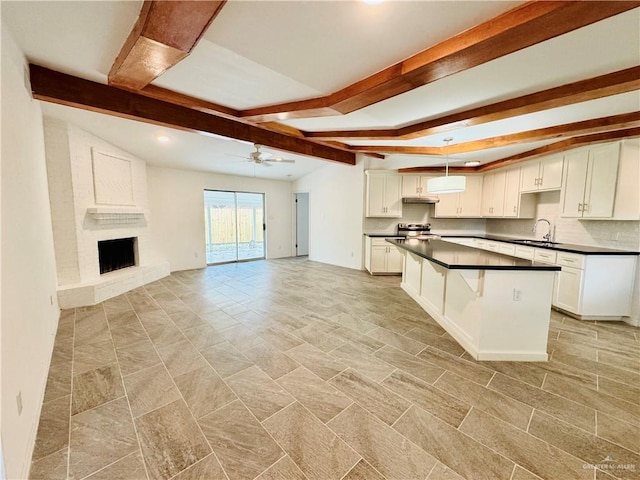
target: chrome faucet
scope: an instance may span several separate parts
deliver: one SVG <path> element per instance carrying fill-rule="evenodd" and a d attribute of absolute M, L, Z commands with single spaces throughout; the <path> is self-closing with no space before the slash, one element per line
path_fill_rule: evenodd
<path fill-rule="evenodd" d="M 549 220 L 548 220 L 544 218 L 541 218 L 537 219 L 533 227 L 532 231 L 535 235 L 538 223 L 542 222 L 546 222 L 548 225 L 548 230 L 547 234 L 543 236 L 543 239 L 547 242 L 551 242 L 551 238 L 552 226 Z"/>

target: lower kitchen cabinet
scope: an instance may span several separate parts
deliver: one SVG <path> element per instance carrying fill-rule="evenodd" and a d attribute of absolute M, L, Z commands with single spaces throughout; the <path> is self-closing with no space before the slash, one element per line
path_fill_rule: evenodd
<path fill-rule="evenodd" d="M 396 247 L 386 242 L 386 238 L 395 238 L 393 237 L 366 237 L 365 254 L 365 268 L 372 274 L 401 274 L 403 266 L 403 256 Z"/>

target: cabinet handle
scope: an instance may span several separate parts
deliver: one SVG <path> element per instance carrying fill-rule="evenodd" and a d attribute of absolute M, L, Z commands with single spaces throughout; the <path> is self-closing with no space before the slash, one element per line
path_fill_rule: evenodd
<path fill-rule="evenodd" d="M 583 212 L 588 212 L 589 210 L 589 204 L 585 203 L 583 205 Z"/>
<path fill-rule="evenodd" d="M 583 206 L 582 208 L 582 203 L 579 203 L 578 206 L 578 212 L 582 212 L 583 210 L 582 211 Z"/>
<path fill-rule="evenodd" d="M 513 207 L 513 213 L 517 213 L 517 208 L 515 204 Z"/>

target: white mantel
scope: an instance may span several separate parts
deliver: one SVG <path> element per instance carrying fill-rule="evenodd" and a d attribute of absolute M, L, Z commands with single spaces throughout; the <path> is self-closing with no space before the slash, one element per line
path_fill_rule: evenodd
<path fill-rule="evenodd" d="M 150 233 L 145 162 L 88 133 L 77 127 L 58 120 L 45 118 L 45 138 L 47 166 L 58 279 L 58 299 L 62 308 L 92 305 L 167 275 L 169 271 L 169 264 L 154 257 Z M 98 260 L 98 241 L 137 236 L 138 253 L 138 265 L 104 275 L 100 274 Z"/>

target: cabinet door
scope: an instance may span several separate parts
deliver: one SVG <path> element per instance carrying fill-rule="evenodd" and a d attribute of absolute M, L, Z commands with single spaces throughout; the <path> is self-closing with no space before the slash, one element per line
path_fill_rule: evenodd
<path fill-rule="evenodd" d="M 454 217 L 458 216 L 458 198 L 459 194 L 455 193 L 447 193 L 443 194 L 439 194 L 439 201 L 436 205 L 435 210 L 435 217 Z"/>
<path fill-rule="evenodd" d="M 561 202 L 561 217 L 582 217 L 582 213 L 584 200 L 585 185 L 588 167 L 588 150 L 581 150 L 569 154 L 565 156 L 565 162 L 564 187 L 562 191 Z"/>
<path fill-rule="evenodd" d="M 520 191 L 520 169 L 513 169 L 505 171 L 505 182 L 504 205 L 504 211 L 503 213 L 505 217 L 519 217 Z"/>
<path fill-rule="evenodd" d="M 580 313 L 580 301 L 582 282 L 583 270 L 563 266 L 556 279 L 556 285 L 555 306 L 573 313 Z"/>
<path fill-rule="evenodd" d="M 370 270 L 371 273 L 379 273 L 386 272 L 386 264 L 387 246 L 377 246 L 375 245 L 371 247 Z"/>
<path fill-rule="evenodd" d="M 420 195 L 420 185 L 421 177 L 414 175 L 402 175 L 402 197 L 414 197 Z"/>
<path fill-rule="evenodd" d="M 481 213 L 483 217 L 489 217 L 493 216 L 492 211 L 494 196 L 493 188 L 494 186 L 494 174 L 485 174 L 483 177 L 482 192 L 481 209 Z"/>
<path fill-rule="evenodd" d="M 589 151 L 589 165 L 587 175 L 583 208 L 583 218 L 611 218 L 613 214 L 619 158 L 619 144 L 616 144 L 595 148 Z"/>
<path fill-rule="evenodd" d="M 563 164 L 563 156 L 555 156 L 557 157 L 552 157 L 541 160 L 540 165 L 540 180 L 538 188 L 540 190 L 558 190 L 562 187 Z"/>
<path fill-rule="evenodd" d="M 531 162 L 529 163 L 525 163 L 522 167 L 521 185 L 520 190 L 522 192 L 534 192 L 538 190 L 538 183 L 540 164 L 539 162 Z"/>
<path fill-rule="evenodd" d="M 458 194 L 459 196 L 459 212 L 458 216 L 465 217 L 481 217 L 482 176 L 466 176 L 466 184 L 465 191 Z"/>
<path fill-rule="evenodd" d="M 505 207 L 504 202 L 505 191 L 506 181 L 506 171 L 499 171 L 494 174 L 493 188 L 492 193 L 492 207 L 491 216 L 498 217 L 504 216 L 504 211 Z"/>
<path fill-rule="evenodd" d="M 392 273 L 401 273 L 403 268 L 403 263 L 404 257 L 401 252 L 397 248 L 393 246 L 389 246 L 387 254 L 387 272 Z"/>
<path fill-rule="evenodd" d="M 386 216 L 401 217 L 402 215 L 402 190 L 401 175 L 387 175 L 385 178 L 385 196 Z"/>
<path fill-rule="evenodd" d="M 385 177 L 381 175 L 367 175 L 367 201 L 366 216 L 371 217 L 384 216 L 385 186 Z"/>

